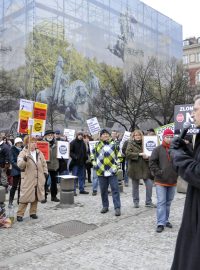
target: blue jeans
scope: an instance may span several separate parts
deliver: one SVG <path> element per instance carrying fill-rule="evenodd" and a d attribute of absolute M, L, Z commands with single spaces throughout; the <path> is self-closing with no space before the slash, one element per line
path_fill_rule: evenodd
<path fill-rule="evenodd" d="M 146 199 L 145 203 L 147 204 L 151 204 L 152 202 L 152 195 L 153 181 L 150 179 L 143 179 L 144 182 L 146 187 Z M 139 181 L 141 180 L 132 179 L 132 191 L 133 201 L 134 205 L 135 203 L 139 203 Z"/>
<path fill-rule="evenodd" d="M 166 186 L 162 186 L 156 185 L 157 203 L 157 225 L 161 225 L 165 226 L 168 221 L 169 223 L 169 219 L 170 209 L 171 203 L 174 198 L 176 187 L 174 186 L 170 187 Z"/>
<path fill-rule="evenodd" d="M 93 191 L 97 191 L 98 187 L 98 181 L 99 183 L 98 179 L 98 175 L 97 177 L 96 171 L 97 170 L 93 169 L 93 173 L 92 186 Z"/>
<path fill-rule="evenodd" d="M 103 177 L 105 176 L 98 176 L 100 188 L 101 194 L 102 204 L 104 208 L 109 208 L 108 191 L 108 189 L 109 183 L 111 187 L 113 202 L 115 210 L 117 208 L 121 208 L 120 195 L 119 191 L 118 180 L 116 175 L 112 175 L 114 176 Z"/>
<path fill-rule="evenodd" d="M 81 165 L 75 165 L 74 167 L 73 165 L 72 171 L 72 175 L 73 175 L 78 177 L 79 189 L 80 192 L 84 191 L 85 175 L 85 167 L 84 165 L 80 166 Z M 74 181 L 74 191 L 76 191 L 76 181 Z"/>

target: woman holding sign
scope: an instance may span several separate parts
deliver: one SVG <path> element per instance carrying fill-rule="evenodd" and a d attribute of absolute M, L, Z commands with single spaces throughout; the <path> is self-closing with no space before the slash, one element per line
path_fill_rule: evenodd
<path fill-rule="evenodd" d="M 126 151 L 126 157 L 128 161 L 128 175 L 132 180 L 132 193 L 134 206 L 135 208 L 139 208 L 139 183 L 140 179 L 143 179 L 146 187 L 146 201 L 145 206 L 148 207 L 156 207 L 152 202 L 152 193 L 153 181 L 150 179 L 151 175 L 148 164 L 148 156 L 146 156 L 143 152 L 143 148 L 142 144 L 143 134 L 141 130 L 136 130 L 132 132 L 130 141 L 128 143 Z"/>
<path fill-rule="evenodd" d="M 30 203 L 30 217 L 34 219 L 38 219 L 37 212 L 37 207 L 38 201 L 42 201 L 44 198 L 44 190 L 45 178 L 48 174 L 47 165 L 44 156 L 40 150 L 36 148 L 36 143 L 37 139 L 32 137 L 32 139 L 28 136 L 24 138 L 24 143 L 26 146 L 20 153 L 18 157 L 17 164 L 21 171 L 21 181 L 20 192 L 19 205 L 17 213 L 17 221 L 23 221 L 23 217 L 27 207 L 28 203 Z"/>

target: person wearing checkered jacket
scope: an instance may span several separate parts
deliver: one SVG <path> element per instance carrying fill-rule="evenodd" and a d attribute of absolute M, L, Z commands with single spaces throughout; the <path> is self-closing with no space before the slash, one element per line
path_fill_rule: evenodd
<path fill-rule="evenodd" d="M 120 168 L 120 164 L 123 159 L 119 150 L 119 146 L 110 138 L 110 133 L 106 129 L 102 129 L 100 133 L 100 140 L 95 146 L 90 157 L 93 165 L 93 167 L 96 171 L 98 177 L 101 194 L 102 203 L 103 207 L 101 211 L 103 214 L 109 211 L 108 188 L 109 184 L 110 185 L 112 193 L 113 202 L 115 210 L 115 215 L 120 217 L 121 213 L 121 206 L 119 189 L 118 184 L 117 173 Z"/>

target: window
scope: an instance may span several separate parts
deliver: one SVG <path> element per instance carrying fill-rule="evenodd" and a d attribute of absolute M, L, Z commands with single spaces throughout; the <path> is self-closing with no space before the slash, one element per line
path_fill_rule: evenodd
<path fill-rule="evenodd" d="M 200 72 L 199 70 L 196 74 L 196 84 L 200 84 Z"/>
<path fill-rule="evenodd" d="M 200 53 L 197 53 L 196 56 L 196 62 L 200 62 Z"/>
<path fill-rule="evenodd" d="M 183 42 L 183 46 L 188 46 L 189 44 L 189 40 L 184 40 Z"/>
<path fill-rule="evenodd" d="M 195 54 L 190 54 L 189 59 L 190 57 L 190 63 L 194 63 L 195 61 Z"/>
<path fill-rule="evenodd" d="M 184 55 L 183 58 L 183 64 L 188 64 L 189 63 L 189 59 L 188 55 Z"/>

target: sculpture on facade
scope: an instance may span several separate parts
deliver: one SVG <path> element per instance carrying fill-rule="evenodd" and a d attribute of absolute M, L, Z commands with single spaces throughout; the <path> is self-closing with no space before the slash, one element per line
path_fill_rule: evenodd
<path fill-rule="evenodd" d="M 63 71 L 64 63 L 63 58 L 59 55 L 55 71 L 55 75 L 52 87 L 39 91 L 36 97 L 36 101 L 37 101 L 51 105 L 52 104 L 57 107 L 55 108 L 65 115 L 65 124 L 67 125 L 68 120 L 74 121 L 78 120 L 83 122 L 83 118 L 79 111 L 81 106 L 85 105 L 88 101 L 89 93 L 85 83 L 80 80 L 76 80 L 70 83 L 70 77 L 69 73 L 65 75 Z"/>

